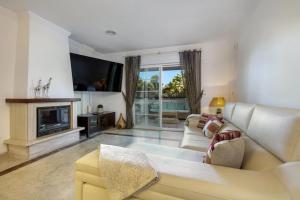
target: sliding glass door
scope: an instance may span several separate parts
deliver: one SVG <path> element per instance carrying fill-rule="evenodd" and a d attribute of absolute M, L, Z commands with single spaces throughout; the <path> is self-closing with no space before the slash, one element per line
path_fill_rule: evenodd
<path fill-rule="evenodd" d="M 160 92 L 161 84 L 160 79 L 161 81 L 161 72 L 159 67 L 143 67 L 140 72 L 135 100 L 135 126 L 141 128 L 157 128 L 161 127 L 161 121 L 160 117 L 161 113 L 161 104 L 160 100 L 161 96 Z"/>
<path fill-rule="evenodd" d="M 184 121 L 188 114 L 188 107 L 186 101 L 185 90 L 183 84 L 181 67 L 177 65 L 159 65 L 155 66 L 143 66 L 140 71 L 139 78 L 135 100 L 134 112 L 135 114 L 135 128 L 158 129 L 182 129 Z"/>
<path fill-rule="evenodd" d="M 162 113 L 161 117 L 162 123 L 162 128 L 180 129 L 183 128 L 184 122 L 188 114 L 188 108 L 186 98 L 185 89 L 183 83 L 182 74 L 182 70 L 180 66 L 166 66 L 168 67 L 162 66 L 162 95 L 161 99 L 162 103 Z"/>

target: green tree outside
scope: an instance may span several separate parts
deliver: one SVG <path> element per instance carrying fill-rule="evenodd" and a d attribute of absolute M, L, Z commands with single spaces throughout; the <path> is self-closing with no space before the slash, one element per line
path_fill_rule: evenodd
<path fill-rule="evenodd" d="M 182 74 L 177 74 L 172 80 L 172 81 L 167 84 L 168 85 L 163 86 L 162 94 L 164 98 L 185 98 L 186 96 L 185 91 L 186 93 L 183 83 L 183 78 Z"/>
<path fill-rule="evenodd" d="M 182 74 L 177 74 L 172 80 L 172 81 L 167 84 L 163 86 L 162 93 L 163 98 L 185 98 L 186 96 L 186 92 L 183 83 L 183 78 Z M 137 85 L 137 91 L 145 91 L 143 90 L 152 91 L 158 91 L 159 89 L 159 76 L 157 75 L 153 75 L 149 81 L 145 81 L 139 78 Z"/>

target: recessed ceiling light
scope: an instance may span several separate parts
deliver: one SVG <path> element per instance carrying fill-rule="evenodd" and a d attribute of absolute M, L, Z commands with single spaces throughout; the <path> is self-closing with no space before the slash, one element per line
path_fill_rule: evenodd
<path fill-rule="evenodd" d="M 104 33 L 107 35 L 111 36 L 115 36 L 117 33 L 115 31 L 111 30 L 108 30 Z"/>

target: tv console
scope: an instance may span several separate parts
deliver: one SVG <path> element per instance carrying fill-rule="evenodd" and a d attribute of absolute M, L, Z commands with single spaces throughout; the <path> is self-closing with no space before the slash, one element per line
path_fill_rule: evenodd
<path fill-rule="evenodd" d="M 91 134 L 94 133 L 102 131 L 112 127 L 115 127 L 115 112 L 111 112 L 105 111 L 106 112 L 99 113 L 95 113 L 79 115 L 77 119 L 79 128 L 80 127 L 84 127 L 85 129 L 79 132 L 86 134 L 87 137 L 90 137 Z"/>

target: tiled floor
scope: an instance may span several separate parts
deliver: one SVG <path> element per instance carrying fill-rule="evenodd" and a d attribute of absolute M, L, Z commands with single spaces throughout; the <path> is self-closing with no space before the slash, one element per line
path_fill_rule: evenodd
<path fill-rule="evenodd" d="M 22 163 L 26 162 L 29 159 L 24 158 L 20 158 L 16 157 L 11 154 L 7 153 L 0 155 L 0 172 L 12 167 L 13 167 Z"/>
<path fill-rule="evenodd" d="M 135 143 L 150 143 L 178 147 L 180 144 L 183 133 L 176 132 L 148 131 L 135 130 L 132 132 L 126 132 L 128 133 L 123 135 L 109 134 L 103 134 L 69 148 L 56 153 L 32 163 L 0 177 L 0 199 L 7 200 L 73 200 L 74 162 L 84 155 L 96 149 L 100 143 L 122 146 L 126 147 Z M 128 135 L 133 135 L 137 135 L 137 137 Z"/>
<path fill-rule="evenodd" d="M 116 129 L 110 129 L 103 132 L 110 134 L 108 133 L 119 135 L 133 136 L 138 137 L 151 138 L 153 139 L 174 140 L 178 141 L 179 140 L 181 141 L 183 137 L 183 131 L 176 131 L 178 132 L 172 131 L 159 131 L 139 129 L 120 129 L 122 130 Z"/>
<path fill-rule="evenodd" d="M 139 121 L 136 122 L 136 127 L 140 128 L 145 127 L 152 129 L 150 128 L 158 128 L 160 125 L 160 121 L 157 119 L 148 119 L 147 121 L 143 120 Z M 162 127 L 165 128 L 174 129 L 183 130 L 184 126 L 184 124 L 185 120 L 180 120 L 176 122 L 172 122 L 172 121 L 167 123 L 165 122 L 162 123 Z"/>

